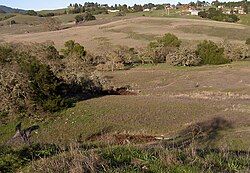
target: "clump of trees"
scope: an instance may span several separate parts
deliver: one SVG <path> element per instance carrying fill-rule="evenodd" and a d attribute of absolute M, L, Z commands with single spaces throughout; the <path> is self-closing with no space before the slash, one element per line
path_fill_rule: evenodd
<path fill-rule="evenodd" d="M 46 113 L 59 111 L 73 105 L 75 101 L 102 93 L 102 84 L 99 78 L 92 74 L 92 65 L 85 62 L 86 51 L 83 46 L 73 41 L 68 41 L 65 45 L 64 54 L 60 55 L 53 45 L 48 43 L 31 45 L 15 44 L 1 44 L 0 47 L 0 101 L 1 121 L 3 112 L 5 119 L 10 117 L 7 115 L 40 115 Z M 71 64 L 74 57 L 76 57 L 73 61 L 77 63 L 72 65 Z"/>
<path fill-rule="evenodd" d="M 203 18 L 206 18 L 217 21 L 233 22 L 236 22 L 240 20 L 237 16 L 238 15 L 232 14 L 225 14 L 221 11 L 223 10 L 219 10 L 215 8 L 210 8 L 206 11 L 202 11 L 198 13 L 199 16 Z"/>
<path fill-rule="evenodd" d="M 80 4 L 74 3 L 76 4 L 70 4 L 68 8 L 69 9 L 68 12 L 70 14 L 74 14 L 81 13 L 85 12 L 85 7 Z"/>
<path fill-rule="evenodd" d="M 174 52 L 179 48 L 181 44 L 181 40 L 177 39 L 179 38 L 173 34 L 169 33 L 168 33 L 163 36 L 164 37 L 159 38 L 155 41 L 149 43 L 149 47 L 148 52 L 149 50 L 148 55 L 152 57 L 154 62 L 157 63 L 161 63 L 166 61 L 166 57 L 169 53 Z"/>
<path fill-rule="evenodd" d="M 101 6 L 100 4 L 96 3 L 91 3 L 88 2 L 84 3 L 84 5 L 75 3 L 76 4 L 70 4 L 68 8 L 68 13 L 71 14 L 75 14 L 87 12 L 91 13 L 93 15 L 103 14 L 107 14 L 108 12 L 106 8 L 102 7 Z"/>

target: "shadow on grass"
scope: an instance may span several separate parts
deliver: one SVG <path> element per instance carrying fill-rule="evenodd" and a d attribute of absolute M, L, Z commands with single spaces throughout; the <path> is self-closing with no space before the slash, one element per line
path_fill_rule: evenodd
<path fill-rule="evenodd" d="M 205 146 L 211 146 L 212 143 L 218 139 L 220 130 L 221 131 L 226 130 L 233 127 L 232 122 L 220 117 L 215 117 L 215 118 L 203 122 L 199 122 L 190 126 L 179 132 L 178 136 L 174 138 L 164 141 L 163 144 L 165 147 L 184 148 L 188 147 L 189 146 L 195 142 L 198 144 L 201 144 Z"/>

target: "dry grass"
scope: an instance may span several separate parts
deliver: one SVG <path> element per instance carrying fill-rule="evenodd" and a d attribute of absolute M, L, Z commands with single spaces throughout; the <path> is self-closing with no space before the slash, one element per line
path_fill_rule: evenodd
<path fill-rule="evenodd" d="M 174 33 L 180 38 L 184 40 L 188 40 L 194 42 L 194 44 L 198 40 L 209 39 L 218 42 L 223 40 L 226 38 L 236 43 L 244 43 L 243 38 L 249 31 L 249 27 L 243 25 L 203 20 L 186 19 L 178 18 L 173 18 L 140 17 L 136 18 L 133 18 L 115 21 L 103 24 L 101 23 L 88 26 L 80 26 L 58 31 L 29 34 L 3 36 L 4 41 L 10 41 L 21 42 L 25 41 L 38 42 L 43 42 L 49 40 L 54 41 L 57 47 L 60 48 L 62 47 L 64 42 L 68 40 L 75 40 L 80 43 L 86 46 L 87 50 L 96 51 L 96 40 L 93 38 L 100 37 L 105 37 L 110 40 L 113 45 L 119 45 L 133 47 L 143 47 L 147 45 L 149 41 L 156 37 L 164 34 L 168 32 Z M 207 33 L 201 32 L 199 27 L 195 27 L 192 32 L 187 33 L 186 28 L 191 25 L 196 26 L 200 26 L 204 27 Z M 216 34 L 221 32 L 225 30 L 225 34 Z M 245 31 L 243 32 L 237 32 L 239 31 Z"/>
<path fill-rule="evenodd" d="M 74 173 L 95 172 L 99 172 L 97 171 L 103 168 L 104 168 L 105 164 L 101 159 L 96 153 L 82 153 L 84 152 L 80 149 L 78 144 L 71 144 L 68 152 L 63 152 L 60 154 L 51 158 L 47 158 L 41 159 L 32 163 L 29 169 L 27 172 L 47 173 L 56 172 L 66 172 Z"/>
<path fill-rule="evenodd" d="M 189 25 L 185 26 L 180 26 L 176 28 L 185 33 L 189 33 L 205 35 L 216 37 L 222 37 L 226 39 L 239 40 L 245 41 L 246 39 L 250 34 L 250 29 L 249 27 L 237 28 L 229 28 L 225 29 L 224 27 L 220 27 L 196 25 Z"/>

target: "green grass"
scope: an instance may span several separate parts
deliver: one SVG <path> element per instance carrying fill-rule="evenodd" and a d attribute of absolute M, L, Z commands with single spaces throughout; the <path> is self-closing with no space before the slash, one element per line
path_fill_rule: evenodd
<path fill-rule="evenodd" d="M 92 164 L 92 171 L 97 172 L 129 172 L 133 173 L 140 172 L 149 172 L 156 173 L 160 172 L 173 173 L 183 173 L 218 172 L 226 172 L 230 173 L 237 172 L 245 172 L 249 171 L 249 163 L 250 159 L 248 154 L 238 156 L 234 151 L 224 151 L 216 149 L 206 149 L 186 148 L 182 150 L 158 148 L 145 149 L 132 146 L 112 146 L 105 148 L 100 148 L 91 152 L 87 151 L 81 151 L 81 149 L 74 149 L 69 152 L 65 152 L 50 158 L 44 158 L 41 163 L 39 160 L 33 162 L 32 166 L 22 170 L 25 172 L 41 172 L 44 170 L 51 172 L 57 171 L 63 169 L 65 173 L 72 169 L 79 169 L 83 168 L 84 172 L 90 169 L 83 165 L 88 164 Z M 91 162 L 87 161 L 92 158 Z"/>
<path fill-rule="evenodd" d="M 250 26 L 250 14 L 246 14 L 248 15 L 239 15 L 240 20 L 239 23 Z"/>

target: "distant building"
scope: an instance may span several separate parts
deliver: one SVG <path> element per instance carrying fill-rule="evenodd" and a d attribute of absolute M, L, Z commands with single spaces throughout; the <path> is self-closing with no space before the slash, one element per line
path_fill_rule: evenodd
<path fill-rule="evenodd" d="M 223 5 L 219 5 L 218 8 L 219 9 L 223 9 L 225 7 Z"/>
<path fill-rule="evenodd" d="M 108 10 L 108 12 L 113 13 L 119 12 L 121 10 Z"/>
<path fill-rule="evenodd" d="M 191 15 L 198 16 L 198 13 L 201 11 L 197 10 L 190 10 Z"/>
<path fill-rule="evenodd" d="M 149 12 L 151 10 L 147 8 L 142 11 L 146 12 Z"/>

